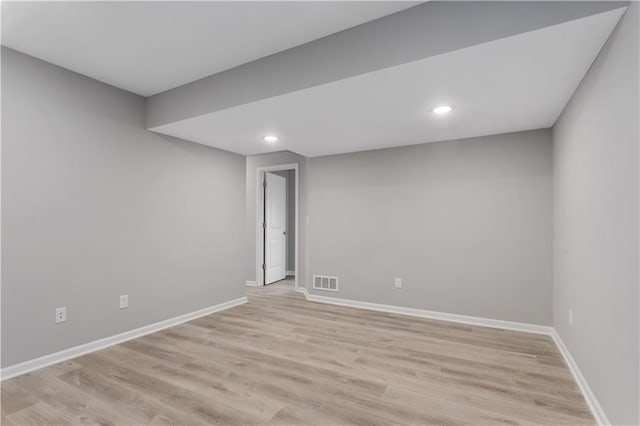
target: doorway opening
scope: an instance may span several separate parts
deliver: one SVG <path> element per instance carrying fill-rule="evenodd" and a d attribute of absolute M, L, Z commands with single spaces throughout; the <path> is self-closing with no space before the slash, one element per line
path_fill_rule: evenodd
<path fill-rule="evenodd" d="M 263 286 L 278 283 L 278 285 L 292 285 L 294 289 L 298 287 L 299 258 L 298 254 L 299 228 L 299 173 L 298 164 L 286 164 L 277 166 L 261 167 L 257 169 L 256 237 L 256 285 Z"/>

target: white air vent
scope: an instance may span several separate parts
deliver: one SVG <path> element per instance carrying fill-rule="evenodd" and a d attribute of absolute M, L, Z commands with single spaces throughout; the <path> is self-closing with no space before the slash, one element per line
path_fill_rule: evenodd
<path fill-rule="evenodd" d="M 313 277 L 313 289 L 331 291 L 338 291 L 338 277 L 315 275 Z"/>

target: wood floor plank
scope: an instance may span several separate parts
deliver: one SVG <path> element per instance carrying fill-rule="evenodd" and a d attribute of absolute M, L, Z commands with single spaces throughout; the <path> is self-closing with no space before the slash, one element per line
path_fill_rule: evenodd
<path fill-rule="evenodd" d="M 291 288 L 291 282 L 286 281 L 270 286 L 248 290 L 249 303 L 2 382 L 2 422 L 9 425 L 90 424 L 155 425 L 428 425 L 527 425 L 594 424 L 593 418 L 554 342 L 547 336 L 308 302 Z"/>
<path fill-rule="evenodd" d="M 57 410 L 44 402 L 40 401 L 33 405 L 3 418 L 3 425 L 21 426 L 23 425 L 46 426 L 60 426 L 73 425 L 72 421 L 63 415 Z"/>
<path fill-rule="evenodd" d="M 26 408 L 30 407 L 38 402 L 38 398 L 34 395 L 26 390 L 22 389 L 16 381 L 8 381 L 2 384 L 1 401 L 2 413 L 3 417 L 9 415 Z"/>

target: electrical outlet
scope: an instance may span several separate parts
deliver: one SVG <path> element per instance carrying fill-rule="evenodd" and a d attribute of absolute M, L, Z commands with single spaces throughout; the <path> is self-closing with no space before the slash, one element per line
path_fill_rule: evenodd
<path fill-rule="evenodd" d="M 120 297 L 120 301 L 119 305 L 120 309 L 124 309 L 128 308 L 128 295 L 121 295 Z"/>
<path fill-rule="evenodd" d="M 402 279 L 398 277 L 395 278 L 394 287 L 399 289 L 402 288 Z"/>
<path fill-rule="evenodd" d="M 67 319 L 66 314 L 66 307 L 59 307 L 61 308 L 56 308 L 55 313 L 55 322 L 58 323 L 66 322 Z"/>
<path fill-rule="evenodd" d="M 573 313 L 572 309 L 569 309 L 569 325 L 572 326 L 573 324 Z"/>

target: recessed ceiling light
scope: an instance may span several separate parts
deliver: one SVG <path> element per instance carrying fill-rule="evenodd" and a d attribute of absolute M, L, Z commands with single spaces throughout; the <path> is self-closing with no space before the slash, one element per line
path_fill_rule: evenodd
<path fill-rule="evenodd" d="M 278 137 L 273 135 L 268 135 L 264 137 L 264 141 L 268 143 L 274 143 L 278 141 Z"/>
<path fill-rule="evenodd" d="M 432 111 L 436 114 L 446 114 L 452 111 L 452 106 L 446 105 L 436 106 Z"/>

